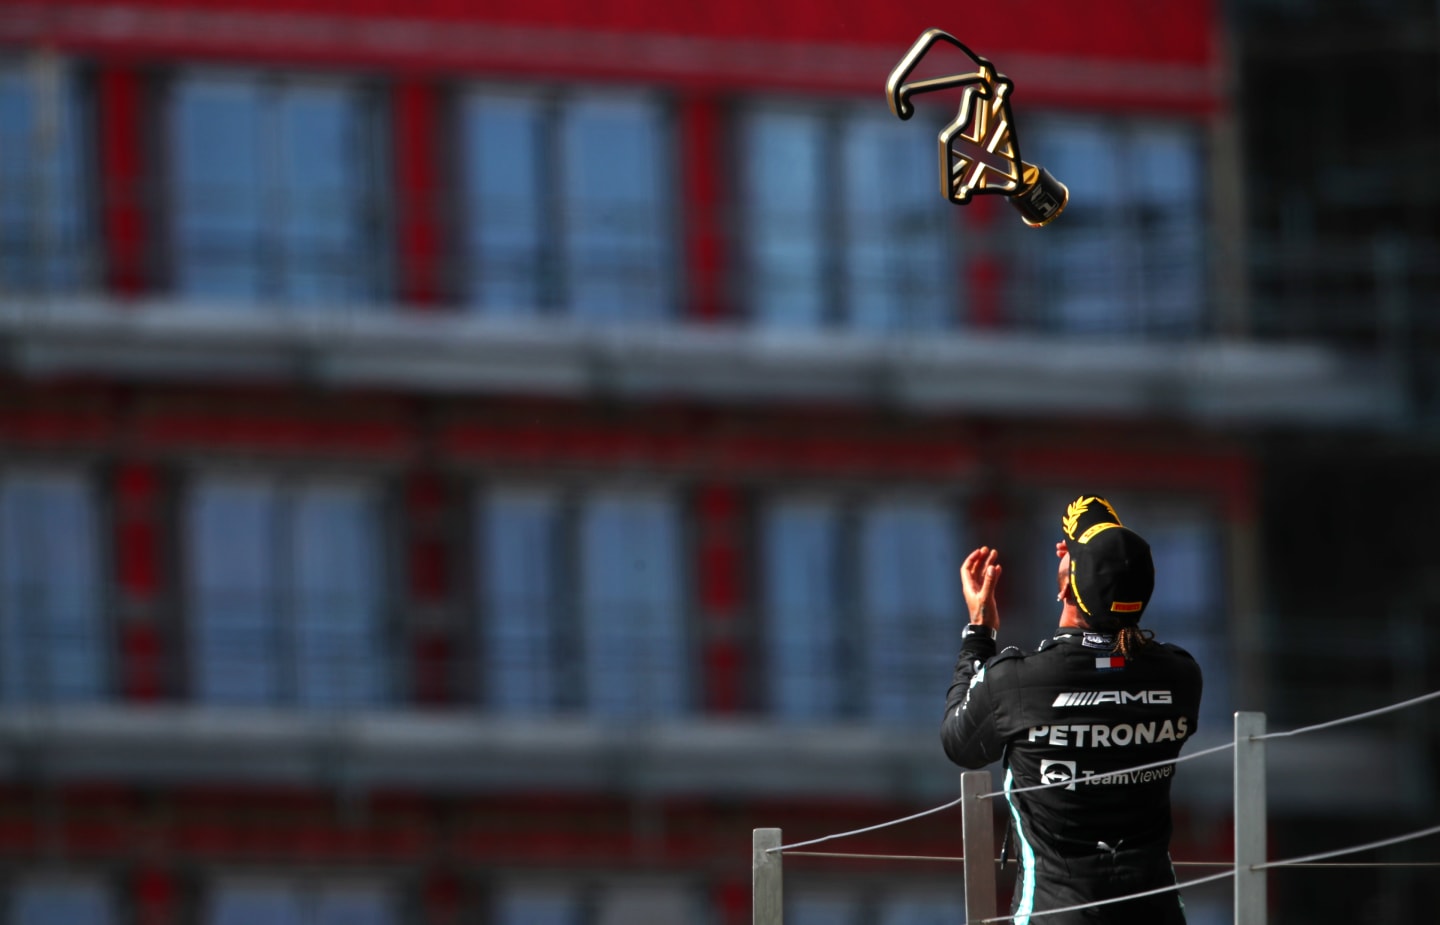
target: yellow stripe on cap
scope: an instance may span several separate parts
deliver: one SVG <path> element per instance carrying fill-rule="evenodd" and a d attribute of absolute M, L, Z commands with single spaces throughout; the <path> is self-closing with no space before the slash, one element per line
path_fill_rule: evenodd
<path fill-rule="evenodd" d="M 1132 602 L 1117 602 L 1112 603 L 1110 610 L 1114 612 L 1127 613 L 1139 612 L 1144 606 L 1143 602 L 1138 601 Z"/>
<path fill-rule="evenodd" d="M 1070 573 L 1070 585 L 1076 601 L 1079 606 L 1086 614 L 1090 614 L 1088 607 L 1084 602 L 1080 595 L 1075 579 L 1075 565 L 1072 559 Z"/>
<path fill-rule="evenodd" d="M 1088 529 L 1075 541 L 1081 544 L 1085 544 L 1096 535 L 1101 532 L 1108 529 L 1123 526 L 1117 522 L 1099 522 Z"/>

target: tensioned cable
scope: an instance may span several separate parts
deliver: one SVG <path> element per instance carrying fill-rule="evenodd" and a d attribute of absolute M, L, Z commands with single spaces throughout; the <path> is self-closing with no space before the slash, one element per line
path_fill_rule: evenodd
<path fill-rule="evenodd" d="M 792 844 L 767 848 L 766 853 L 782 852 L 794 849 L 861 834 L 904 823 L 949 809 L 961 804 L 965 800 L 963 796 L 943 805 L 905 817 L 846 832 L 832 834 L 818 838 Z"/>
<path fill-rule="evenodd" d="M 1297 865 L 1377 848 L 1384 847 L 1440 833 L 1440 824 L 1426 829 L 1363 845 L 1328 851 L 1282 861 L 1274 861 L 1253 865 L 1251 869 L 1256 870 Z"/>
<path fill-rule="evenodd" d="M 813 857 L 843 859 L 961 863 L 965 860 L 962 856 L 939 856 L 791 850 L 784 852 L 788 857 Z M 1373 869 L 1378 868 L 1419 869 L 1440 868 L 1440 861 L 1388 862 L 1355 862 L 1321 863 L 1298 861 L 1290 861 L 1283 866 L 1294 869 Z M 1175 868 L 1233 868 L 1233 861 L 1203 861 L 1171 860 L 1171 866 Z M 996 865 L 1004 865 L 1008 861 L 998 857 L 993 860 Z"/>
<path fill-rule="evenodd" d="M 1433 699 L 1440 698 L 1440 691 L 1435 691 L 1408 700 L 1354 715 L 1286 731 L 1268 733 L 1250 737 L 1255 741 L 1273 738 L 1289 737 L 1329 728 L 1403 709 Z"/>
<path fill-rule="evenodd" d="M 1440 691 L 1435 691 L 1408 700 L 1345 717 L 1291 730 L 1264 734 L 1250 737 L 1251 741 L 1294 736 L 1329 728 L 1407 708 L 1440 697 Z M 1010 789 L 1010 794 L 1061 787 L 1068 787 L 1091 779 L 1122 775 L 1134 772 L 1182 762 L 1234 747 L 1234 743 L 1230 742 L 1215 747 L 1148 764 L 1106 773 L 1093 773 L 1067 780 Z M 981 800 L 1005 795 L 1007 791 L 995 791 L 980 795 Z"/>
<path fill-rule="evenodd" d="M 1384 868 L 1408 869 L 1417 868 L 1440 868 L 1440 862 L 1360 862 L 1338 863 L 1292 863 L 1284 865 L 1292 869 L 1361 869 Z"/>
<path fill-rule="evenodd" d="M 784 853 L 790 857 L 814 857 L 863 860 L 909 861 L 963 863 L 963 856 L 941 856 L 837 852 L 790 850 Z M 1232 861 L 1182 861 L 1171 861 L 1173 867 L 1188 867 L 1229 868 L 1234 866 Z M 1393 866 L 1440 866 L 1440 862 L 1414 862 L 1407 864 L 1398 864 Z M 1378 863 L 1372 865 L 1366 864 L 1309 865 L 1304 866 L 1326 866 L 1343 867 L 1366 866 L 1388 866 Z M 1007 863 L 1005 859 L 997 857 L 993 859 L 995 864 L 1000 865 Z"/>
<path fill-rule="evenodd" d="M 1219 873 L 1134 894 L 1052 909 L 1030 911 L 1026 914 L 1032 918 L 1086 909 L 1175 891 L 1234 876 L 1235 871 L 1231 869 Z M 982 919 L 970 925 L 985 925 L 1013 921 L 1018 917 L 1015 914 Z"/>
<path fill-rule="evenodd" d="M 1168 759 L 1158 761 L 1113 771 L 1091 773 L 1065 780 L 1026 786 L 980 794 L 976 799 L 989 799 L 999 796 L 1060 787 L 1068 787 L 1094 779 L 1121 776 L 1136 772 L 1180 763 L 1218 752 L 1234 749 L 1233 741 L 1220 745 Z"/>
<path fill-rule="evenodd" d="M 1211 754 L 1235 748 L 1233 741 L 1224 744 L 1178 756 L 1172 759 L 1148 763 L 1105 773 L 1093 773 L 1069 780 L 1010 789 L 1009 794 L 1071 786 L 1088 780 L 1126 774 L 1180 763 Z M 1287 737 L 1324 729 L 1406 708 L 1433 699 L 1440 698 L 1439 690 L 1409 700 L 1346 717 L 1292 730 L 1251 737 L 1254 740 Z M 963 797 L 931 809 L 901 818 L 858 829 L 791 844 L 767 848 L 766 853 L 781 852 L 865 833 L 904 823 L 953 808 L 963 803 Z M 1006 795 L 1006 791 L 1000 790 L 979 795 L 978 799 L 989 799 Z"/>
<path fill-rule="evenodd" d="M 1440 824 L 1429 828 L 1370 843 L 1322 852 L 1290 859 L 1266 862 L 1248 866 L 1251 871 L 1303 865 L 1328 858 L 1384 847 L 1440 833 Z M 1117 903 L 1178 890 L 1234 876 L 1236 870 L 1232 869 L 1209 876 L 1128 895 L 1052 909 L 1031 911 L 1027 914 L 1032 918 Z M 1015 914 L 983 919 L 972 925 L 989 925 L 1015 920 Z"/>
<path fill-rule="evenodd" d="M 965 798 L 961 797 L 939 806 L 908 816 L 845 832 L 837 833 L 810 840 L 765 849 L 767 853 L 783 852 L 829 841 L 866 833 L 907 822 L 950 809 L 961 804 Z M 1224 744 L 1170 759 L 1136 766 L 1102 774 L 1091 774 L 1068 781 L 1063 781 L 1013 789 L 1009 793 L 1016 793 L 1069 785 L 1093 778 L 1125 774 L 1175 764 L 1224 750 L 1233 749 L 1235 743 L 1229 742 Z M 1006 791 L 996 791 L 979 795 L 976 799 L 986 799 L 1004 795 Z"/>
<path fill-rule="evenodd" d="M 838 858 L 876 860 L 920 861 L 931 862 L 964 862 L 964 857 L 881 854 L 834 852 L 797 851 L 791 850 L 784 853 L 789 856 Z"/>

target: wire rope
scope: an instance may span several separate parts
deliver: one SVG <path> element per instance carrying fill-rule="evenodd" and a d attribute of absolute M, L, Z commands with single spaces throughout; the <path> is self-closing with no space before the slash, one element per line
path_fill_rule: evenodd
<path fill-rule="evenodd" d="M 964 862 L 964 857 L 911 855 L 880 854 L 837 852 L 823 852 L 795 850 L 784 852 L 787 856 L 839 858 L 854 859 L 939 862 Z"/>
<path fill-rule="evenodd" d="M 1043 910 L 1033 910 L 1025 914 L 1032 918 L 1069 912 L 1118 903 L 1188 888 L 1210 882 L 1233 877 L 1234 869 L 1180 883 L 1171 884 L 1158 888 L 1133 894 L 1069 906 Z M 1014 921 L 1018 916 L 1010 915 L 982 919 L 972 925 L 990 925 L 994 923 Z"/>
<path fill-rule="evenodd" d="M 1440 824 L 1401 835 L 1365 844 L 1330 850 L 1293 858 L 1250 865 L 1248 869 L 1254 871 L 1278 868 L 1312 866 L 1313 862 L 1401 843 L 1440 833 Z M 1233 876 L 1236 870 L 1232 869 L 1209 876 L 1128 895 L 1047 910 L 1033 910 L 1028 913 L 1032 918 L 1074 911 L 1127 901 L 1191 887 Z M 1015 920 L 1016 916 L 1010 915 L 983 919 L 974 925 L 987 925 Z M 1431 866 L 1429 862 L 1417 862 L 1414 866 Z M 1377 864 L 1373 866 L 1396 866 L 1400 865 Z M 1357 865 L 1324 865 L 1329 866 L 1361 866 Z"/>
<path fill-rule="evenodd" d="M 777 846 L 765 849 L 767 853 L 783 852 L 829 841 L 866 833 L 907 822 L 950 809 L 961 804 L 965 798 L 961 797 L 940 806 L 901 818 L 850 831 L 832 834 L 818 838 L 786 845 Z"/>
<path fill-rule="evenodd" d="M 1250 869 L 1259 870 L 1280 867 L 1296 866 L 1305 863 L 1318 861 L 1353 853 L 1397 844 L 1440 833 L 1440 825 L 1402 835 L 1366 844 L 1322 852 L 1282 861 L 1272 861 L 1254 865 Z"/>
<path fill-rule="evenodd" d="M 842 859 L 963 863 L 963 856 L 940 856 L 792 850 L 784 852 L 788 857 L 813 857 Z M 1440 861 L 1360 862 L 1339 862 L 1335 863 L 1292 861 L 1282 865 L 1287 868 L 1306 869 L 1373 869 L 1384 868 L 1417 869 L 1440 868 Z M 1234 861 L 1206 861 L 1175 860 L 1170 863 L 1174 868 L 1230 868 L 1234 866 Z M 995 864 L 1002 865 L 1008 863 L 1007 859 L 993 858 Z"/>
<path fill-rule="evenodd" d="M 1070 780 L 1038 784 L 980 794 L 977 799 L 987 799 L 1027 792 L 1071 786 L 1093 779 L 1126 774 L 1180 763 L 1234 748 L 1234 741 L 1163 760 L 1103 773 L 1092 773 Z M 1440 697 L 1440 691 L 1435 691 L 1411 699 L 1368 711 L 1308 726 L 1251 737 L 1252 741 L 1296 736 L 1322 730 L 1408 708 Z M 857 829 L 790 844 L 767 848 L 766 853 L 784 852 L 862 834 L 905 823 L 953 808 L 963 803 L 963 797 L 933 808 L 900 818 Z"/>
<path fill-rule="evenodd" d="M 1112 771 L 1092 773 L 1066 780 L 1038 784 L 998 791 L 993 791 L 978 795 L 977 799 L 990 799 L 995 797 L 1061 787 L 1069 787 L 1093 779 L 1124 775 L 1139 771 L 1177 764 L 1218 752 L 1234 749 L 1234 742 L 1228 742 L 1223 744 L 1172 758 Z"/>
<path fill-rule="evenodd" d="M 1440 698 L 1440 689 L 1408 700 L 1372 710 L 1333 720 L 1285 731 L 1276 732 L 1250 737 L 1256 741 L 1274 738 L 1290 737 L 1330 728 L 1392 712 L 1435 699 Z"/>

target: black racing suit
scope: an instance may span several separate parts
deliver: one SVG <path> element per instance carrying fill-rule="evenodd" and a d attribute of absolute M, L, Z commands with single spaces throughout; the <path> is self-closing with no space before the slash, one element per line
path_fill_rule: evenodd
<path fill-rule="evenodd" d="M 1201 670 L 1188 652 L 1169 644 L 1151 643 L 1129 661 L 1112 652 L 1112 636 L 1064 627 L 1032 653 L 1009 647 L 997 656 L 994 642 L 979 635 L 965 639 L 948 694 L 941 734 L 946 754 L 962 767 L 979 768 L 1003 758 L 1008 806 L 1020 865 L 1013 908 L 1018 925 L 1030 923 L 1030 913 L 1130 894 L 1176 883 L 1168 852 L 1171 834 L 1170 787 L 1175 765 L 1115 774 L 1133 766 L 1172 759 L 1195 732 L 1202 685 Z M 1174 890 L 1147 898 L 1035 918 L 1044 925 L 1091 923 L 1183 924 L 1183 903 Z M 1010 791 L 1044 782 L 1064 782 L 1068 785 L 1019 793 Z"/>

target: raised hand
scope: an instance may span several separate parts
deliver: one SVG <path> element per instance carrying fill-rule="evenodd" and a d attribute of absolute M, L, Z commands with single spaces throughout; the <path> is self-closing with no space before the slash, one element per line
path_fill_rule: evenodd
<path fill-rule="evenodd" d="M 983 546 L 969 553 L 960 569 L 962 588 L 970 614 L 970 623 L 983 625 L 998 630 L 1000 623 L 995 591 L 1002 569 L 998 561 L 998 550 Z"/>

